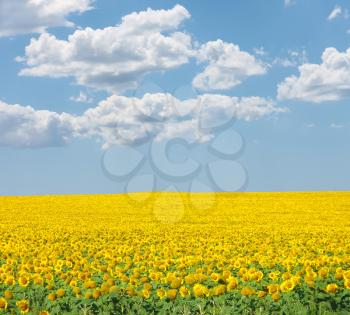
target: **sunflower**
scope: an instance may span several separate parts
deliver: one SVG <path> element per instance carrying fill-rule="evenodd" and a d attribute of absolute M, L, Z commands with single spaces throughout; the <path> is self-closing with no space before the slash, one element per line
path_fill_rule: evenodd
<path fill-rule="evenodd" d="M 157 292 L 157 296 L 161 299 L 165 297 L 166 295 L 166 293 L 164 289 L 158 289 Z"/>
<path fill-rule="evenodd" d="M 92 293 L 89 291 L 88 290 L 85 294 L 85 299 L 91 299 L 92 297 Z"/>
<path fill-rule="evenodd" d="M 237 287 L 238 283 L 237 279 L 233 277 L 231 277 L 227 280 L 229 281 L 227 285 L 227 290 L 230 291 L 234 290 Z"/>
<path fill-rule="evenodd" d="M 195 284 L 193 288 L 193 292 L 196 297 L 210 296 L 209 295 L 209 289 L 205 286 L 201 284 Z"/>
<path fill-rule="evenodd" d="M 24 275 L 23 275 L 18 278 L 18 282 L 20 286 L 25 288 L 26 287 L 29 285 L 30 280 L 28 276 Z"/>
<path fill-rule="evenodd" d="M 151 295 L 149 290 L 145 289 L 143 289 L 142 292 L 142 297 L 146 299 L 150 298 L 150 294 Z"/>
<path fill-rule="evenodd" d="M 27 300 L 23 299 L 24 300 L 21 300 L 17 302 L 16 303 L 16 304 L 19 309 L 21 314 L 24 314 L 29 312 L 29 302 Z"/>
<path fill-rule="evenodd" d="M 181 296 L 182 297 L 186 297 L 190 295 L 190 291 L 184 286 L 182 286 L 179 290 L 179 292 Z"/>
<path fill-rule="evenodd" d="M 346 279 L 350 279 L 350 270 L 348 271 L 343 272 L 343 277 Z"/>
<path fill-rule="evenodd" d="M 13 276 L 12 275 L 8 275 L 5 280 L 5 284 L 8 286 L 11 286 L 15 284 L 15 281 Z"/>
<path fill-rule="evenodd" d="M 143 287 L 145 287 L 143 288 L 149 291 L 152 290 L 152 285 L 149 283 L 145 283 Z"/>
<path fill-rule="evenodd" d="M 218 282 L 220 278 L 220 275 L 217 273 L 212 273 L 210 276 L 213 281 Z"/>
<path fill-rule="evenodd" d="M 262 279 L 264 275 L 260 270 L 259 270 L 255 272 L 249 277 L 253 280 L 257 282 L 260 282 Z"/>
<path fill-rule="evenodd" d="M 137 293 L 133 287 L 128 287 L 126 291 L 129 296 L 136 296 L 137 294 Z"/>
<path fill-rule="evenodd" d="M 59 298 L 64 296 L 65 294 L 65 290 L 60 288 L 60 290 L 59 288 L 56 292 L 57 297 L 59 297 Z"/>
<path fill-rule="evenodd" d="M 271 295 L 272 298 L 276 303 L 279 299 L 280 301 L 281 295 L 278 293 L 280 292 L 276 292 Z"/>
<path fill-rule="evenodd" d="M 322 268 L 318 271 L 318 275 L 322 278 L 326 278 L 329 272 L 329 269 L 325 267 L 323 268 Z"/>
<path fill-rule="evenodd" d="M 185 277 L 185 282 L 189 285 L 193 285 L 196 281 L 195 276 L 192 274 L 190 274 Z"/>
<path fill-rule="evenodd" d="M 0 310 L 6 310 L 8 306 L 8 303 L 6 299 L 4 298 L 0 298 Z"/>
<path fill-rule="evenodd" d="M 267 286 L 268 292 L 271 296 L 272 294 L 278 292 L 280 288 L 279 289 L 279 285 L 275 284 L 272 284 Z"/>
<path fill-rule="evenodd" d="M 327 285 L 325 290 L 326 290 L 327 293 L 333 293 L 331 294 L 337 293 L 335 292 L 339 289 L 338 288 L 337 284 L 332 283 Z"/>
<path fill-rule="evenodd" d="M 181 286 L 183 281 L 182 280 L 182 279 L 178 277 L 173 279 L 172 280 L 170 284 L 170 287 L 173 289 L 177 289 Z"/>
<path fill-rule="evenodd" d="M 275 272 L 270 272 L 268 276 L 271 280 L 276 281 L 279 277 L 277 273 Z"/>
<path fill-rule="evenodd" d="M 12 291 L 6 290 L 5 289 L 4 296 L 7 300 L 9 300 L 13 298 L 13 294 Z"/>
<path fill-rule="evenodd" d="M 226 286 L 224 285 L 219 285 L 213 288 L 213 295 L 218 296 L 223 295 L 226 291 Z"/>
<path fill-rule="evenodd" d="M 280 288 L 281 292 L 288 292 L 293 290 L 294 288 L 294 284 L 292 280 L 289 279 L 285 281 L 280 285 Z"/>
<path fill-rule="evenodd" d="M 350 289 L 350 279 L 346 279 L 344 282 L 344 286 L 346 289 Z"/>
<path fill-rule="evenodd" d="M 170 300 L 174 300 L 176 298 L 177 294 L 177 290 L 175 289 L 169 289 L 166 293 L 166 297 Z"/>
<path fill-rule="evenodd" d="M 241 289 L 241 294 L 245 296 L 253 295 L 255 292 L 255 291 L 252 287 L 248 286 L 246 286 Z"/>
<path fill-rule="evenodd" d="M 48 299 L 51 301 L 55 301 L 56 299 L 56 294 L 52 293 L 51 292 L 48 296 Z"/>

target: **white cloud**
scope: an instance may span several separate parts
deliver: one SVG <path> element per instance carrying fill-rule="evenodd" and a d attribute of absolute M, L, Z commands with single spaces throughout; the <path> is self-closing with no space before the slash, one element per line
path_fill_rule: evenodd
<path fill-rule="evenodd" d="M 337 5 L 336 5 L 327 18 L 328 20 L 332 20 L 338 17 L 342 14 L 342 10 L 341 6 Z"/>
<path fill-rule="evenodd" d="M 35 110 L 31 107 L 26 107 L 18 105 L 10 105 L 0 101 L 0 146 L 21 147 L 34 147 L 57 146 L 65 144 L 72 137 L 74 129 L 72 124 L 73 120 L 71 115 L 65 113 L 61 114 L 44 110 Z"/>
<path fill-rule="evenodd" d="M 131 144 L 150 137 L 158 140 L 171 137 L 184 137 L 190 141 L 208 141 L 216 130 L 233 119 L 239 119 L 249 121 L 271 114 L 286 111 L 276 106 L 273 101 L 259 97 L 235 97 L 213 94 L 206 94 L 183 100 L 166 93 L 147 93 L 142 97 L 129 97 L 120 95 L 123 91 L 136 88 L 145 75 L 151 72 L 169 70 L 188 62 L 190 57 L 195 57 L 200 62 L 207 63 L 205 70 L 194 79 L 193 85 L 205 90 L 218 89 L 227 89 L 238 84 L 249 76 L 264 74 L 268 66 L 248 53 L 243 51 L 236 45 L 217 40 L 193 48 L 191 36 L 179 30 L 180 24 L 191 16 L 183 6 L 177 5 L 169 10 L 148 10 L 137 13 L 132 13 L 123 17 L 120 25 L 98 29 L 87 28 L 75 31 L 66 39 L 59 39 L 48 33 L 43 33 L 37 38 L 33 38 L 25 50 L 25 56 L 16 59 L 25 64 L 25 68 L 20 71 L 20 75 L 48 77 L 73 77 L 78 84 L 111 92 L 111 96 L 78 116 L 47 111 L 39 111 L 32 108 L 2 103 L 2 114 L 0 126 L 5 131 L 0 136 L 0 145 L 24 147 L 35 147 L 65 144 L 74 138 L 91 138 L 100 140 L 105 147 L 117 143 Z M 91 102 L 91 98 L 86 94 L 81 92 L 69 99 L 78 102 Z"/>
<path fill-rule="evenodd" d="M 140 34 L 157 32 L 162 31 L 169 31 L 178 28 L 181 23 L 186 19 L 190 18 L 190 14 L 183 6 L 176 4 L 172 9 L 166 10 L 162 9 L 158 10 L 153 10 L 149 8 L 145 11 L 138 12 L 134 12 L 123 17 L 122 22 L 120 26 L 121 30 L 133 34 L 138 33 Z"/>
<path fill-rule="evenodd" d="M 206 141 L 211 138 L 216 129 L 224 125 L 233 119 L 237 119 L 249 121 L 257 119 L 270 114 L 286 111 L 276 106 L 272 101 L 258 97 L 248 97 L 242 98 L 211 94 L 204 94 L 192 99 L 180 100 L 167 93 L 157 93 L 153 94 L 146 94 L 141 98 L 136 98 L 114 95 L 99 103 L 98 107 L 87 110 L 82 116 L 77 119 L 81 134 L 90 137 L 99 137 L 106 146 L 117 143 L 132 143 L 141 141 L 145 138 L 151 137 L 157 140 L 172 137 L 185 137 L 188 141 L 199 142 Z"/>
<path fill-rule="evenodd" d="M 74 138 L 99 139 L 105 148 L 113 144 L 133 144 L 146 139 L 153 138 L 157 141 L 166 138 L 182 137 L 191 142 L 203 142 L 209 140 L 218 128 L 222 127 L 233 119 L 249 121 L 268 115 L 285 111 L 285 109 L 279 108 L 270 100 L 259 97 L 246 97 L 242 98 L 211 94 L 204 94 L 192 99 L 180 100 L 167 93 L 156 93 L 154 94 L 146 94 L 141 98 L 113 95 L 99 103 L 97 107 L 86 110 L 81 116 L 75 116 L 65 113 L 59 114 L 54 112 L 39 110 L 18 105 L 9 105 L 5 103 L 0 103 L 0 145 L 15 147 L 37 147 L 62 145 Z"/>
<path fill-rule="evenodd" d="M 336 129 L 340 129 L 344 128 L 344 125 L 343 124 L 331 123 L 330 126 L 331 128 Z"/>
<path fill-rule="evenodd" d="M 283 67 L 296 67 L 300 65 L 308 62 L 308 58 L 306 50 L 302 49 L 304 50 L 288 50 L 287 55 L 287 57 L 279 57 L 275 58 L 272 62 L 273 65 L 279 65 Z"/>
<path fill-rule="evenodd" d="M 255 54 L 259 56 L 264 56 L 268 55 L 268 53 L 265 49 L 265 48 L 261 46 L 262 47 L 257 47 L 253 49 Z"/>
<path fill-rule="evenodd" d="M 237 101 L 236 110 L 236 118 L 240 120 L 251 121 L 270 115 L 274 113 L 280 113 L 289 111 L 285 108 L 277 107 L 274 101 L 260 97 L 242 97 L 238 103 Z"/>
<path fill-rule="evenodd" d="M 74 24 L 67 19 L 67 16 L 72 13 L 81 13 L 91 9 L 92 0 L 10 0 L 0 0 L 0 37 L 5 36 L 11 36 L 19 34 L 32 33 L 40 33 L 45 31 L 48 27 L 67 26 L 74 26 Z"/>
<path fill-rule="evenodd" d="M 334 48 L 326 48 L 322 55 L 322 64 L 314 64 L 306 63 L 300 66 L 299 67 L 299 76 L 293 75 L 288 77 L 278 85 L 278 90 L 277 95 L 278 99 L 291 99 L 319 103 L 329 101 L 335 101 L 350 97 L 350 49 L 348 49 L 344 52 L 340 52 Z"/>
<path fill-rule="evenodd" d="M 245 79 L 251 76 L 266 74 L 267 66 L 262 62 L 258 60 L 252 55 L 244 51 L 240 50 L 239 46 L 231 43 L 227 43 L 220 40 L 215 41 L 211 41 L 201 46 L 197 53 L 197 59 L 201 62 L 208 62 L 208 64 L 202 73 L 200 73 L 194 78 L 192 83 L 195 88 L 208 91 L 211 90 L 227 90 L 241 83 Z"/>
<path fill-rule="evenodd" d="M 199 63 L 207 63 L 203 72 L 198 74 L 193 80 L 193 86 L 203 91 L 216 90 L 227 90 L 239 84 L 248 77 L 265 74 L 268 66 L 249 53 L 241 50 L 238 45 L 217 40 L 208 42 L 197 48 L 193 48 L 191 35 L 179 30 L 181 23 L 190 18 L 190 14 L 182 5 L 176 5 L 170 10 L 155 10 L 149 9 L 138 13 L 134 12 L 123 17 L 120 25 L 98 29 L 85 28 L 81 30 L 77 30 L 66 39 L 58 39 L 53 35 L 46 33 L 41 34 L 38 39 L 33 38 L 25 50 L 25 56 L 17 57 L 17 61 L 24 63 L 25 68 L 20 71 L 20 75 L 58 78 L 63 77 L 73 77 L 79 85 L 90 87 L 107 91 L 113 94 L 120 94 L 126 91 L 135 89 L 146 75 L 152 72 L 169 70 L 188 63 L 190 58 L 197 58 Z M 265 53 L 262 48 L 255 52 L 260 55 Z"/>
<path fill-rule="evenodd" d="M 124 16 L 120 25 L 98 29 L 85 28 L 81 30 L 77 30 L 65 40 L 59 39 L 52 35 L 45 33 L 38 38 L 32 40 L 25 50 L 25 56 L 16 60 L 26 62 L 27 68 L 20 70 L 20 75 L 47 77 L 74 77 L 78 84 L 104 90 L 118 94 L 126 90 L 133 89 L 145 75 L 153 71 L 162 71 L 174 68 L 188 62 L 188 58 L 193 55 L 191 37 L 183 32 L 176 31 L 181 23 L 190 17 L 189 13 L 183 6 L 178 5 L 168 10 L 151 10 L 135 13 Z"/>
<path fill-rule="evenodd" d="M 294 0 L 284 0 L 284 5 L 287 6 L 293 5 L 297 2 Z"/>
<path fill-rule="evenodd" d="M 70 100 L 75 102 L 82 103 L 91 103 L 93 100 L 90 96 L 85 93 L 81 91 L 80 90 L 79 95 L 70 97 Z"/>

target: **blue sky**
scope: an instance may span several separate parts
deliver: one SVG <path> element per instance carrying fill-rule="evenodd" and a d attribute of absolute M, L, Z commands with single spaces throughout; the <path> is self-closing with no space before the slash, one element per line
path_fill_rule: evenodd
<path fill-rule="evenodd" d="M 111 193 L 135 190 L 161 190 L 171 186 L 179 190 L 242 190 L 255 191 L 348 190 L 350 185 L 349 107 L 350 85 L 350 7 L 347 1 L 279 1 L 140 1 L 68 0 L 64 5 L 58 0 L 45 1 L 5 0 L 0 5 L 0 195 L 83 193 Z M 180 172 L 186 173 L 186 167 L 194 168 L 192 173 L 181 177 Z M 220 142 L 218 151 L 213 149 L 215 142 Z"/>

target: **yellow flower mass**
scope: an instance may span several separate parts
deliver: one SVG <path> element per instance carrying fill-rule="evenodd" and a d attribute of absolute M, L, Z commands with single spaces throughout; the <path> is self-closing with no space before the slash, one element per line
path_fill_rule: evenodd
<path fill-rule="evenodd" d="M 210 305 L 206 307 L 229 307 L 234 314 L 243 311 L 234 307 L 248 308 L 257 305 L 268 314 L 272 310 L 288 309 L 287 301 L 296 301 L 307 309 L 313 303 L 329 301 L 329 307 L 336 311 L 350 306 L 350 193 L 222 193 L 218 194 L 198 193 L 162 193 L 161 197 L 167 201 L 160 221 L 156 206 L 160 193 L 154 193 L 145 203 L 126 195 L 59 196 L 33 197 L 0 197 L 0 309 L 2 313 L 17 314 L 60 314 L 64 313 L 81 314 L 86 306 L 91 314 L 108 313 L 113 314 L 113 309 L 125 310 L 125 314 L 138 312 L 133 307 L 143 308 L 147 312 L 171 304 L 175 313 L 190 301 L 198 301 L 188 305 Z M 182 216 L 168 222 L 164 218 L 172 216 L 180 205 L 184 210 Z M 215 303 L 199 304 L 206 299 L 212 299 Z M 215 197 L 215 208 L 207 207 L 212 201 Z M 342 306 L 335 300 L 342 295 Z"/>

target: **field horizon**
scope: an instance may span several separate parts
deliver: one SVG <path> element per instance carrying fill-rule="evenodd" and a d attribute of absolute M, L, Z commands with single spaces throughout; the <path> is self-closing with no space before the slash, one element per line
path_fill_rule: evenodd
<path fill-rule="evenodd" d="M 4 195 L 0 195 L 0 199 L 3 198 L 13 198 L 20 197 L 18 198 L 35 197 L 53 197 L 76 196 L 115 196 L 145 194 L 163 194 L 161 193 L 170 194 L 178 194 L 176 193 L 185 194 L 217 194 L 221 195 L 226 194 L 231 194 L 235 195 L 244 194 L 303 194 L 314 194 L 350 193 L 350 190 L 299 190 L 277 191 L 234 191 L 230 192 L 216 191 L 209 192 L 203 191 L 167 191 L 161 190 L 159 191 L 141 191 L 127 192 L 105 193 L 74 193 L 70 194 L 64 193 L 55 194 L 57 193 L 43 194 L 32 194 L 10 195 L 12 194 Z"/>

